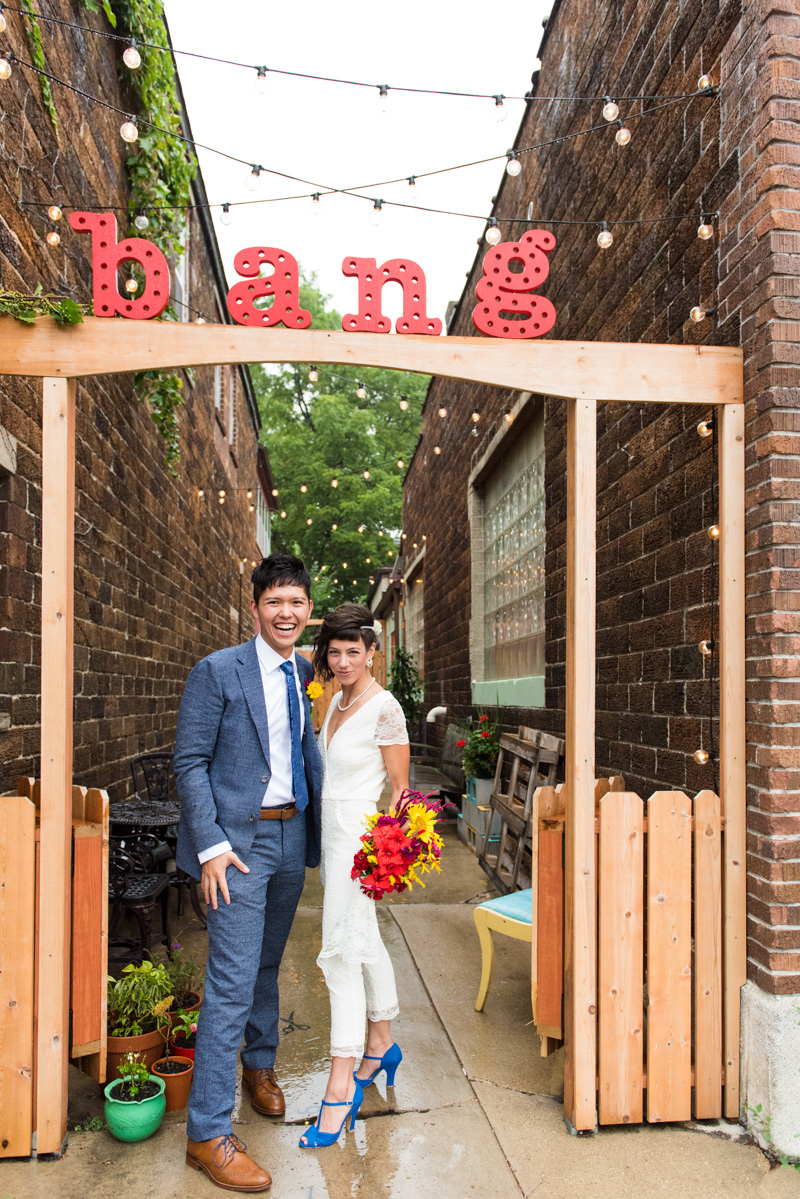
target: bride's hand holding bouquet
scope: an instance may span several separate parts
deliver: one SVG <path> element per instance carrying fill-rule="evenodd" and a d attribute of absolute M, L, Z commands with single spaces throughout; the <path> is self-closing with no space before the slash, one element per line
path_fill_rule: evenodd
<path fill-rule="evenodd" d="M 387 814 L 377 813 L 366 818 L 367 832 L 360 838 L 362 846 L 355 854 L 351 877 L 358 881 L 364 894 L 377 901 L 389 892 L 403 892 L 416 882 L 425 887 L 420 875 L 433 870 L 440 872 L 440 856 L 444 841 L 434 828 L 442 805 L 427 795 L 407 789 L 403 791 L 397 806 Z"/>

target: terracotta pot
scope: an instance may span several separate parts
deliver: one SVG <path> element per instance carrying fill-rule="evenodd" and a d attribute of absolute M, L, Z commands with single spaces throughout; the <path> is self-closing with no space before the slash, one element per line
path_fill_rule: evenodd
<path fill-rule="evenodd" d="M 109 1035 L 107 1039 L 107 1079 L 112 1080 L 118 1077 L 118 1067 L 128 1052 L 141 1054 L 143 1062 L 149 1067 L 163 1055 L 165 1042 L 164 1038 L 159 1030 L 155 1030 L 138 1036 L 118 1037 Z"/>
<path fill-rule="evenodd" d="M 201 998 L 199 994 L 192 992 L 187 995 L 187 1002 L 182 1010 L 187 1011 L 195 1012 L 199 1010 L 201 1002 Z M 167 1014 L 171 1025 L 174 1021 L 177 1015 L 177 1011 L 171 1012 Z"/>
<path fill-rule="evenodd" d="M 153 1064 L 151 1071 L 155 1076 L 163 1080 L 165 1086 L 166 1112 L 182 1110 L 187 1104 L 193 1076 L 193 1060 L 184 1055 L 167 1058 L 161 1058 Z M 167 1062 L 177 1062 L 186 1064 L 189 1068 L 179 1073 L 161 1073 L 161 1067 Z"/>
<path fill-rule="evenodd" d="M 173 1056 L 186 1057 L 194 1062 L 195 1051 L 195 1047 L 187 1047 L 180 1041 L 174 1039 L 170 1041 L 170 1051 Z"/>

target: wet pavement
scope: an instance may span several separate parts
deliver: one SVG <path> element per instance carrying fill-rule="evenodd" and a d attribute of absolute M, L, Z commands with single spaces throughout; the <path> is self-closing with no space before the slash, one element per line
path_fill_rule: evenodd
<path fill-rule="evenodd" d="M 529 945 L 497 936 L 493 981 L 484 1012 L 473 1011 L 480 973 L 480 951 L 472 917 L 472 904 L 487 895 L 487 882 L 473 854 L 448 829 L 443 874 L 378 909 L 382 932 L 395 966 L 401 1010 L 392 1030 L 405 1055 L 393 1088 L 386 1092 L 385 1079 L 368 1090 L 356 1130 L 328 1149 L 300 1150 L 298 1137 L 315 1116 L 328 1072 L 328 994 L 315 961 L 320 941 L 322 892 L 316 871 L 310 872 L 281 970 L 282 1041 L 276 1069 L 288 1102 L 285 1120 L 264 1119 L 238 1094 L 233 1127 L 252 1155 L 274 1175 L 271 1194 L 282 1199 L 456 1199 L 478 1196 L 494 1199 L 656 1196 L 681 1192 L 683 1199 L 795 1199 L 799 1192 L 796 1172 L 771 1166 L 756 1147 L 733 1140 L 721 1126 L 666 1125 L 603 1129 L 596 1137 L 570 1138 L 562 1122 L 563 1052 L 542 1059 L 531 1023 Z M 151 1199 L 212 1199 L 223 1192 L 185 1165 L 185 1112 L 168 1114 L 156 1136 L 140 1144 L 121 1144 L 104 1131 L 70 1133 L 68 1150 L 61 1160 L 0 1161 L 0 1199 Z M 102 1115 L 102 1089 L 73 1069 L 70 1088 L 70 1127 Z M 188 915 L 176 936 L 185 947 L 203 952 L 206 934 Z"/>

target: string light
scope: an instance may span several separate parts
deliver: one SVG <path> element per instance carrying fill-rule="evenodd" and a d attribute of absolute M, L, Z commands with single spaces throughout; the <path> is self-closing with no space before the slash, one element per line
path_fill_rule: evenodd
<path fill-rule="evenodd" d="M 207 320 L 201 315 L 195 318 L 194 324 L 198 325 L 205 325 Z"/>
<path fill-rule="evenodd" d="M 696 763 L 700 765 L 705 765 L 709 760 L 709 756 L 708 752 L 701 748 L 694 752 L 693 757 Z"/>
<path fill-rule="evenodd" d="M 444 418 L 448 415 L 448 410 L 446 406 L 443 405 L 438 408 L 438 414 L 440 418 Z"/>
<path fill-rule="evenodd" d="M 513 412 L 507 411 L 504 415 L 504 419 L 508 425 L 513 424 L 514 417 Z"/>
<path fill-rule="evenodd" d="M 707 532 L 708 537 L 712 540 L 716 540 L 720 538 L 721 532 L 720 528 L 717 524 L 713 524 L 708 527 Z"/>
<path fill-rule="evenodd" d="M 441 454 L 441 448 L 438 443 L 433 447 L 433 453 L 437 456 Z"/>
<path fill-rule="evenodd" d="M 256 77 L 253 84 L 256 94 L 263 97 L 267 95 L 269 91 L 269 83 L 266 66 L 260 66 L 256 68 Z"/>
<path fill-rule="evenodd" d="M 476 410 L 474 410 L 471 415 L 471 419 L 474 424 L 478 423 L 480 419 L 480 413 Z"/>
<path fill-rule="evenodd" d="M 384 114 L 388 112 L 390 104 L 389 87 L 387 84 L 382 84 L 377 86 L 379 94 L 378 101 L 379 111 Z"/>
<path fill-rule="evenodd" d="M 61 238 L 58 232 L 53 230 L 46 233 L 46 242 L 52 247 L 57 247 L 60 243 Z"/>
<path fill-rule="evenodd" d="M 246 498 L 249 500 L 253 498 L 253 493 L 252 489 L 251 489 L 246 492 Z"/>
<path fill-rule="evenodd" d="M 495 104 L 495 120 L 498 124 L 502 123 L 506 120 L 507 114 L 503 101 L 504 101 L 504 96 L 500 94 L 493 96 Z"/>
<path fill-rule="evenodd" d="M 711 639 L 700 640 L 698 644 L 698 649 L 702 656 L 709 656 L 713 653 L 714 643 Z"/>
<path fill-rule="evenodd" d="M 12 67 L 7 57 L 0 57 L 0 80 L 8 80 L 12 74 Z"/>
<path fill-rule="evenodd" d="M 363 477 L 366 481 L 370 478 L 370 474 L 369 470 L 365 470 L 363 473 Z"/>
<path fill-rule="evenodd" d="M 138 138 L 138 128 L 134 117 L 130 117 L 121 124 L 119 132 L 122 139 L 128 143 L 134 143 Z"/>
<path fill-rule="evenodd" d="M 313 192 L 311 199 L 312 203 L 311 204 L 312 215 L 317 216 L 320 209 L 320 192 Z"/>
<path fill-rule="evenodd" d="M 338 479 L 334 477 L 331 481 L 331 487 L 333 488 L 337 488 L 338 486 Z"/>
<path fill-rule="evenodd" d="M 230 210 L 231 205 L 227 202 L 223 204 L 219 219 L 221 224 L 227 226 L 231 225 L 233 219 L 233 215 Z"/>
<path fill-rule="evenodd" d="M 49 218 L 54 221 L 58 221 L 62 219 L 62 209 L 57 205 L 53 204 L 47 209 Z"/>
<path fill-rule="evenodd" d="M 141 232 L 146 231 L 149 226 L 149 218 L 144 213 L 140 212 L 134 219 L 134 225 L 137 230 Z"/>
<path fill-rule="evenodd" d="M 416 176 L 412 175 L 408 177 L 408 185 L 409 189 L 412 194 L 416 194 Z"/>
<path fill-rule="evenodd" d="M 205 494 L 205 493 L 204 489 L 198 487 L 197 492 L 197 498 L 199 499 L 203 499 Z"/>
<path fill-rule="evenodd" d="M 697 425 L 697 433 L 702 438 L 706 438 L 712 435 L 714 426 L 713 418 L 710 417 L 703 420 Z"/>
<path fill-rule="evenodd" d="M 614 102 L 612 98 L 608 96 L 604 98 L 605 102 L 602 112 L 604 119 L 609 122 L 615 122 L 619 116 L 619 106 Z"/>
<path fill-rule="evenodd" d="M 365 386 L 361 383 L 359 383 L 356 392 L 357 397 L 360 399 L 366 398 L 366 390 Z"/>
<path fill-rule="evenodd" d="M 701 224 L 698 226 L 697 233 L 698 238 L 702 240 L 707 240 L 713 237 L 713 225 L 711 222 L 712 218 L 706 216 L 701 216 Z"/>
<path fill-rule="evenodd" d="M 138 280 L 133 276 L 131 276 L 126 279 L 124 286 L 127 293 L 133 294 L 138 290 Z"/>
<path fill-rule="evenodd" d="M 245 179 L 244 183 L 245 189 L 249 192 L 254 193 L 260 189 L 261 183 L 261 173 L 264 168 L 258 164 L 253 164 L 250 174 Z"/>
<path fill-rule="evenodd" d="M 306 484 L 302 484 L 300 488 L 301 493 L 306 494 L 308 489 Z"/>
<path fill-rule="evenodd" d="M 137 69 L 141 64 L 141 56 L 133 42 L 123 53 L 123 61 L 127 67 L 133 70 Z"/>
<path fill-rule="evenodd" d="M 619 126 L 615 135 L 615 141 L 620 146 L 625 146 L 631 141 L 631 134 L 629 129 L 620 121 Z"/>
<path fill-rule="evenodd" d="M 606 222 L 603 222 L 602 229 L 597 238 L 597 245 L 602 249 L 607 249 L 611 247 L 613 243 L 613 235 L 609 229 Z"/>
<path fill-rule="evenodd" d="M 714 315 L 716 310 L 712 308 L 707 309 L 701 306 L 695 306 L 690 310 L 689 317 L 693 322 L 698 323 L 702 321 L 707 317 Z"/>
<path fill-rule="evenodd" d="M 279 491 L 277 488 L 273 488 L 271 492 L 271 493 L 273 497 L 277 497 L 279 495 Z"/>
<path fill-rule="evenodd" d="M 506 173 L 510 176 L 515 177 L 521 173 L 522 165 L 520 161 L 517 157 L 515 151 L 509 150 L 507 153 Z"/>
<path fill-rule="evenodd" d="M 222 499 L 226 498 L 226 492 L 223 488 L 218 491 L 218 496 Z"/>
<path fill-rule="evenodd" d="M 698 79 L 698 91 L 705 92 L 714 87 L 713 81 L 711 76 L 705 73 Z"/>
<path fill-rule="evenodd" d="M 384 201 L 381 199 L 375 199 L 373 202 L 373 208 L 370 219 L 373 226 L 378 227 L 382 225 L 383 221 L 383 205 Z"/>
<path fill-rule="evenodd" d="M 397 460 L 397 467 L 401 469 L 405 468 L 404 467 L 404 460 L 401 458 Z"/>
<path fill-rule="evenodd" d="M 405 395 L 402 395 L 400 398 L 399 405 L 400 409 L 404 411 L 408 409 L 409 403 Z"/>
<path fill-rule="evenodd" d="M 485 234 L 485 240 L 490 245 L 496 245 L 502 240 L 502 233 L 495 218 L 491 218 L 488 224 Z"/>
<path fill-rule="evenodd" d="M 331 525 L 332 531 L 337 531 L 338 529 L 338 525 L 339 524 L 335 523 Z"/>
<path fill-rule="evenodd" d="M 316 367 L 312 366 L 308 373 L 308 380 L 313 383 L 316 383 L 318 380 L 318 372 Z"/>
<path fill-rule="evenodd" d="M 281 510 L 283 511 L 280 512 L 280 518 L 285 519 L 287 515 L 286 511 Z"/>

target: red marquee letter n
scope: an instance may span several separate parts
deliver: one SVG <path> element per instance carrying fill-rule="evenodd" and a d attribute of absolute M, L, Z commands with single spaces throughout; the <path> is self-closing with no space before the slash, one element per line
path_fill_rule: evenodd
<path fill-rule="evenodd" d="M 401 334 L 425 334 L 439 336 L 442 331 L 442 320 L 426 316 L 426 282 L 424 273 L 418 263 L 402 259 L 389 260 L 378 269 L 375 258 L 344 258 L 342 269 L 345 276 L 359 278 L 359 310 L 357 314 L 347 314 L 342 318 L 343 331 L 362 331 L 378 333 L 390 333 L 391 322 L 381 311 L 382 287 L 389 282 L 399 283 L 403 290 L 403 313 L 396 323 L 396 333 Z"/>
<path fill-rule="evenodd" d="M 92 233 L 93 310 L 96 317 L 112 317 L 118 314 L 129 319 L 149 319 L 161 315 L 169 302 L 170 280 L 168 264 L 161 250 L 148 240 L 136 237 L 127 238 L 117 243 L 117 223 L 114 214 L 75 211 L 69 217 L 71 227 L 78 233 Z M 135 298 L 120 296 L 117 284 L 117 269 L 125 262 L 137 262 L 145 271 L 145 285 L 142 294 Z"/>

